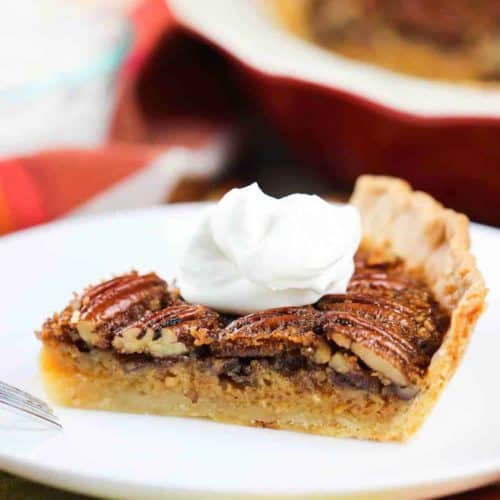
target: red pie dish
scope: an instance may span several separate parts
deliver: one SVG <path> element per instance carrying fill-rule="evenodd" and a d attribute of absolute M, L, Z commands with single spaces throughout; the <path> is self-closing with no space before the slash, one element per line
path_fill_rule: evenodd
<path fill-rule="evenodd" d="M 303 162 L 321 169 L 342 182 L 351 183 L 363 173 L 389 174 L 405 178 L 416 187 L 430 193 L 447 205 L 467 213 L 471 218 L 492 224 L 500 225 L 500 147 L 500 85 L 479 82 L 464 84 L 413 77 L 342 57 L 290 34 L 277 23 L 265 8 L 266 3 L 253 0 L 212 0 L 206 3 L 195 0 L 169 0 L 168 5 L 177 22 L 184 28 L 221 49 L 243 74 L 256 102 Z"/>

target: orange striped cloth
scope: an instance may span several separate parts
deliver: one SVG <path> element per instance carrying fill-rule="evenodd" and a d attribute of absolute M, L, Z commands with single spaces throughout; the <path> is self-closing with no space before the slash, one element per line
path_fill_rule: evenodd
<path fill-rule="evenodd" d="M 223 96 L 215 92 L 220 72 L 211 70 L 210 66 L 214 57 L 205 53 L 207 48 L 191 41 L 178 29 L 163 0 L 145 0 L 131 16 L 135 29 L 133 45 L 119 73 L 117 103 L 107 143 L 97 150 L 73 149 L 46 151 L 31 156 L 11 158 L 0 162 L 0 234 L 42 223 L 92 205 L 93 199 L 100 199 L 98 206 L 107 206 L 101 200 L 118 185 L 122 191 L 124 183 L 130 182 L 129 192 L 134 195 L 134 180 L 146 175 L 146 170 L 163 158 L 165 163 L 161 175 L 167 189 L 172 189 L 172 183 L 179 182 L 183 175 L 209 177 L 223 166 L 227 154 L 228 114 L 224 109 Z M 161 201 L 157 192 L 149 201 L 146 191 L 135 197 L 135 205 Z M 208 155 L 204 165 L 191 167 L 203 153 Z M 175 179 L 169 180 L 165 170 L 170 170 Z M 137 184 L 137 189 L 144 189 L 144 180 Z M 175 153 L 175 163 L 168 155 L 169 151 Z M 122 208 L 114 206 L 110 195 L 109 208 Z M 168 199 L 167 191 L 162 198 Z"/>

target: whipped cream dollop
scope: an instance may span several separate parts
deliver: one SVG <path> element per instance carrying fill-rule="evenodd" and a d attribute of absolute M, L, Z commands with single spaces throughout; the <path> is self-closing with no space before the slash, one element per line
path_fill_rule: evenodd
<path fill-rule="evenodd" d="M 355 207 L 348 205 L 333 205 L 314 195 L 294 194 L 278 199 L 264 194 L 256 183 L 244 188 L 231 190 L 215 205 L 205 211 L 190 240 L 180 261 L 178 283 L 182 296 L 189 302 L 203 304 L 222 312 L 237 314 L 246 314 L 265 309 L 284 306 L 299 306 L 313 303 L 327 293 L 344 293 L 354 270 L 354 255 L 360 243 L 361 229 L 359 213 Z"/>

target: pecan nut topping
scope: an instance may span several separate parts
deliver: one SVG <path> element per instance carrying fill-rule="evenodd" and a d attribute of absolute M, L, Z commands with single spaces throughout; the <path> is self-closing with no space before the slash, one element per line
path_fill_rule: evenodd
<path fill-rule="evenodd" d="M 174 305 L 158 311 L 148 313 L 142 318 L 126 326 L 115 335 L 112 344 L 116 351 L 124 354 L 131 353 L 144 353 L 157 357 L 178 355 L 186 353 L 190 347 L 210 344 L 219 327 L 219 315 L 205 306 L 182 303 L 178 305 Z"/>
<path fill-rule="evenodd" d="M 140 275 L 133 273 L 110 280 L 87 290 L 60 314 L 47 321 L 42 332 L 42 338 L 58 337 L 74 343 L 81 350 L 90 348 L 111 349 L 120 354 L 142 354 L 156 358 L 181 356 L 185 354 L 209 356 L 213 362 L 232 358 L 248 362 L 253 358 L 273 358 L 271 366 L 281 366 L 286 358 L 287 365 L 328 371 L 333 384 L 375 392 L 390 389 L 396 394 L 408 397 L 416 393 L 418 382 L 440 344 L 447 325 L 447 317 L 441 312 L 428 288 L 420 281 L 404 270 L 401 261 L 380 261 L 375 254 L 369 258 L 357 256 L 355 273 L 350 282 L 346 294 L 327 295 L 313 306 L 275 308 L 232 319 L 218 313 L 205 306 L 185 303 L 178 295 L 169 293 L 166 283 L 154 274 Z"/>
<path fill-rule="evenodd" d="M 358 269 L 351 281 L 346 295 L 332 295 L 322 298 L 316 306 L 324 312 L 323 327 L 326 336 L 338 345 L 353 352 L 368 366 L 399 386 L 408 386 L 420 376 L 428 365 L 432 355 L 441 343 L 444 329 L 440 325 L 439 311 L 428 289 L 419 282 L 397 268 L 385 270 L 379 269 Z"/>
<path fill-rule="evenodd" d="M 166 283 L 154 273 L 139 275 L 136 271 L 110 280 L 93 287 L 88 288 L 82 296 L 75 299 L 65 312 L 65 319 L 69 315 L 68 326 L 76 329 L 81 339 L 89 345 L 105 349 L 110 347 L 113 336 L 124 326 L 140 318 L 150 311 L 154 311 L 164 307 L 171 302 Z"/>
<path fill-rule="evenodd" d="M 273 356 L 285 350 L 311 346 L 317 343 L 319 339 L 314 330 L 319 323 L 319 312 L 307 305 L 306 307 L 290 307 L 271 309 L 241 317 L 232 322 L 224 329 L 220 331 L 217 340 L 211 347 L 213 354 L 225 357 Z"/>

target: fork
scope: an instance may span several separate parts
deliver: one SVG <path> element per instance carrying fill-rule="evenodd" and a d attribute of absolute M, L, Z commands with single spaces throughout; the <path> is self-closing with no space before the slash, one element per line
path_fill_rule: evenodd
<path fill-rule="evenodd" d="M 50 407 L 45 402 L 34 396 L 15 387 L 0 381 L 0 406 L 10 411 L 43 422 L 50 427 L 63 428 L 58 418 Z"/>

